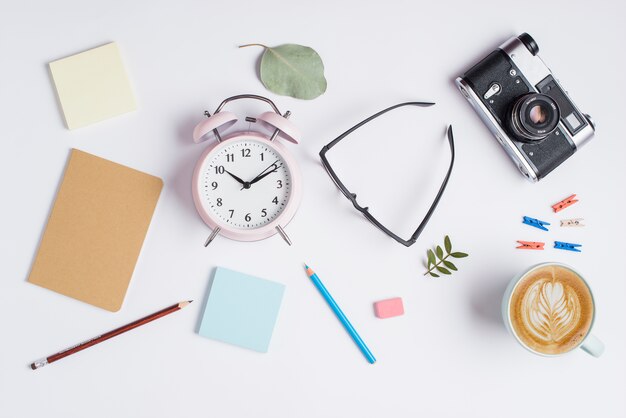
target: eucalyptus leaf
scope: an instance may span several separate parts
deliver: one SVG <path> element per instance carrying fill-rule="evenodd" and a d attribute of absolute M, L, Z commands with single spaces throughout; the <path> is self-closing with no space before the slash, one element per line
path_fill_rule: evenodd
<path fill-rule="evenodd" d="M 446 267 L 452 270 L 456 271 L 458 270 L 454 264 L 453 263 L 446 260 L 444 260 L 443 263 Z"/>
<path fill-rule="evenodd" d="M 262 56 L 260 66 L 260 77 L 262 82 L 267 89 L 277 94 L 308 100 L 314 99 L 324 93 L 327 87 L 327 82 L 324 76 L 324 65 L 318 53 L 313 48 L 295 44 L 284 44 L 272 48 L 259 44 L 240 45 L 240 47 L 255 46 L 260 46 L 265 49 Z"/>
<path fill-rule="evenodd" d="M 429 272 L 430 276 L 437 278 L 441 277 L 437 274 L 433 272 Z"/>
<path fill-rule="evenodd" d="M 461 252 L 454 252 L 450 254 L 450 255 L 455 258 L 461 258 L 468 257 L 468 254 Z"/>
<path fill-rule="evenodd" d="M 439 258 L 439 259 L 443 259 L 444 255 L 441 246 L 437 246 L 436 249 L 436 253 Z"/>
<path fill-rule="evenodd" d="M 438 266 L 436 267 L 438 271 L 444 274 L 449 275 L 451 274 L 451 272 L 445 268 L 443 267 Z"/>
<path fill-rule="evenodd" d="M 444 239 L 444 243 L 445 249 L 448 254 L 450 253 L 452 248 L 451 243 L 451 241 L 448 235 L 446 235 Z"/>

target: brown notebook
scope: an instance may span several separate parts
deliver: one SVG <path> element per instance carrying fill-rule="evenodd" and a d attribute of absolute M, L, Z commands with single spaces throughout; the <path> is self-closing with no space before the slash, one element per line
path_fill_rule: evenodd
<path fill-rule="evenodd" d="M 41 286 L 110 311 L 118 311 L 122 304 L 163 185 L 162 179 L 78 150 L 73 149 L 28 281 Z"/>

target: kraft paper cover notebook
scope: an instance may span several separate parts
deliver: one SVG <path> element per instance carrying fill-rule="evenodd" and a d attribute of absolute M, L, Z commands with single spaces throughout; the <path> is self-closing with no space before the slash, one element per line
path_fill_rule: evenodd
<path fill-rule="evenodd" d="M 122 304 L 163 185 L 161 179 L 78 150 L 73 149 L 33 266 L 28 281 L 38 285 L 110 311 L 118 311 Z"/>

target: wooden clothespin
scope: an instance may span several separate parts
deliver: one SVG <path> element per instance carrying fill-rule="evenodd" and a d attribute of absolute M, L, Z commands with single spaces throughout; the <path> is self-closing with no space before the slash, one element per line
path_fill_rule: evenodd
<path fill-rule="evenodd" d="M 527 216 L 523 216 L 523 223 L 543 230 L 548 232 L 548 229 L 544 226 L 546 225 L 550 225 L 550 223 L 533 218 Z"/>
<path fill-rule="evenodd" d="M 576 194 L 574 194 L 556 204 L 552 205 L 552 207 L 555 213 L 560 211 L 572 205 L 578 201 L 576 198 L 575 200 Z"/>
<path fill-rule="evenodd" d="M 582 218 L 576 218 L 572 219 L 564 219 L 560 221 L 560 226 L 563 227 L 581 227 L 586 226 L 581 222 L 585 220 Z"/>
<path fill-rule="evenodd" d="M 518 240 L 517 242 L 522 245 L 516 247 L 517 249 L 538 250 L 544 250 L 544 247 L 545 243 L 543 242 L 534 242 L 522 241 Z"/>
<path fill-rule="evenodd" d="M 559 249 L 576 252 L 581 252 L 581 250 L 577 248 L 582 246 L 582 244 L 577 244 L 564 242 L 556 241 L 555 242 L 554 248 Z"/>

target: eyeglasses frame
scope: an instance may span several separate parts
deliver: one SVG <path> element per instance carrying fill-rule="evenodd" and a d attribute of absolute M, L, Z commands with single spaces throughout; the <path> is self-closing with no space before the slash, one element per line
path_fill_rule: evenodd
<path fill-rule="evenodd" d="M 452 124 L 447 127 L 447 136 L 451 152 L 451 158 L 449 168 L 436 196 L 429 209 L 417 228 L 410 238 L 406 240 L 400 237 L 387 228 L 374 217 L 369 211 L 369 207 L 363 207 L 357 201 L 357 195 L 349 191 L 345 185 L 341 181 L 327 159 L 326 153 L 347 136 L 364 125 L 384 114 L 398 108 L 405 106 L 429 107 L 435 104 L 430 102 L 405 102 L 394 105 L 382 110 L 353 126 L 323 147 L 319 154 L 323 165 L 325 169 L 335 184 L 339 189 L 351 202 L 357 211 L 363 214 L 366 219 L 380 230 L 398 242 L 408 247 L 415 243 L 430 219 L 436 208 L 445 190 L 451 175 L 455 159 L 455 150 Z"/>

